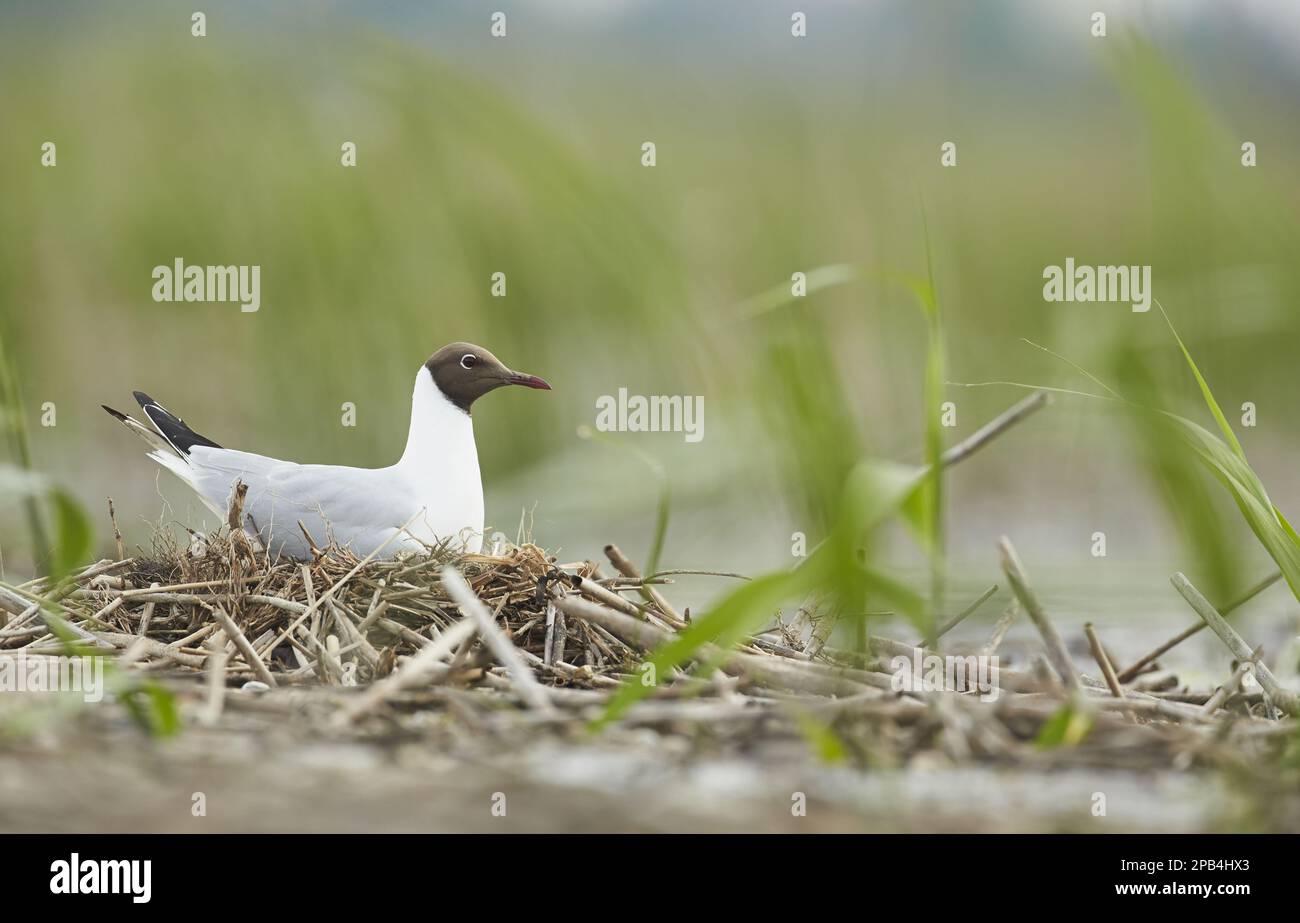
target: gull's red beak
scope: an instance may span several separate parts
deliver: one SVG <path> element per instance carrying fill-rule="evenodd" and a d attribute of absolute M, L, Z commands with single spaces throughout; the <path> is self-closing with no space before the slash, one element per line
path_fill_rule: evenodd
<path fill-rule="evenodd" d="M 525 374 L 512 372 L 507 377 L 507 382 L 514 385 L 518 385 L 534 389 L 551 390 L 551 386 L 546 381 L 539 377 Z"/>

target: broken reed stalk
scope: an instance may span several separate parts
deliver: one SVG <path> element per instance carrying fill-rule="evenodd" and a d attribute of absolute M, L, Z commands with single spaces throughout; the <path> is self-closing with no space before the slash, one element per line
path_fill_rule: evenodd
<path fill-rule="evenodd" d="M 963 461 L 999 435 L 1048 404 L 1050 400 L 1048 392 L 1043 391 L 1035 391 L 983 426 L 970 436 L 945 451 L 941 457 L 942 467 L 948 467 Z"/>
<path fill-rule="evenodd" d="M 1116 676 L 1109 658 L 1097 635 L 1092 622 L 1084 624 L 1084 631 L 1088 641 L 1092 655 L 1102 673 L 1107 686 L 1113 696 L 1119 699 L 1125 699 L 1124 692 Z"/>
<path fill-rule="evenodd" d="M 671 640 L 671 633 L 628 615 L 576 596 L 562 596 L 555 600 L 556 607 L 568 615 L 581 621 L 598 625 L 615 635 L 638 651 L 644 652 L 649 651 Z"/>
<path fill-rule="evenodd" d="M 1016 596 L 1038 630 L 1043 640 L 1048 657 L 1070 694 L 1078 693 L 1081 685 L 1079 674 L 1062 640 L 1046 614 L 1030 586 L 1022 565 L 1009 539 L 1004 535 L 1000 540 L 1001 565 Z"/>
<path fill-rule="evenodd" d="M 759 655 L 724 651 L 711 644 L 704 644 L 698 651 L 700 661 L 720 661 L 721 669 L 730 674 L 746 676 L 755 681 L 794 691 L 820 695 L 853 695 L 863 693 L 868 687 L 889 688 L 889 678 L 883 674 L 875 675 L 853 670 L 839 669 L 828 665 L 770 655 Z M 599 625 L 644 653 L 653 650 L 672 639 L 671 633 L 576 596 L 565 596 L 556 600 L 555 605 L 573 618 Z"/>
<path fill-rule="evenodd" d="M 839 619 L 840 609 L 835 607 L 815 619 L 805 650 L 806 655 L 811 658 L 816 658 L 822 651 L 829 640 Z M 825 593 L 814 592 L 809 594 L 799 608 L 799 613 L 812 620 L 817 611 L 825 602 Z"/>
<path fill-rule="evenodd" d="M 1000 589 L 996 583 L 985 591 L 965 609 L 947 622 L 936 631 L 933 639 L 924 646 L 932 646 L 940 639 L 977 610 Z"/>
<path fill-rule="evenodd" d="M 1208 717 L 1213 715 L 1230 698 L 1237 693 L 1246 674 L 1250 672 L 1254 661 L 1260 655 L 1257 649 L 1251 659 L 1239 661 L 1228 681 L 1216 689 L 1202 708 L 1202 714 Z"/>
<path fill-rule="evenodd" d="M 226 685 L 226 667 L 228 659 L 225 636 L 219 629 L 209 640 L 206 646 L 209 651 L 208 659 L 206 664 L 208 689 L 208 699 L 201 717 L 203 723 L 210 726 L 218 723 L 223 710 Z M 137 645 L 133 644 L 133 648 L 138 649 Z"/>
<path fill-rule="evenodd" d="M 1236 631 L 1180 571 L 1170 578 L 1172 585 L 1221 640 L 1237 660 L 1251 663 L 1257 680 L 1264 690 L 1283 711 L 1292 716 L 1300 716 L 1300 695 L 1281 685 L 1268 668 Z"/>
<path fill-rule="evenodd" d="M 553 666 L 556 660 L 554 651 L 556 643 L 556 620 L 557 612 L 553 604 L 547 604 L 545 619 L 546 631 L 543 644 L 543 664 L 548 667 Z"/>
<path fill-rule="evenodd" d="M 1121 683 L 1128 683 L 1138 676 L 1147 666 L 1181 643 L 1207 627 L 1207 623 L 1203 621 L 1190 627 L 1144 656 L 1129 667 L 1119 673 L 1118 678 Z M 1220 610 L 1223 615 L 1227 615 L 1239 608 L 1282 578 L 1282 573 L 1278 571 L 1265 578 Z"/>
<path fill-rule="evenodd" d="M 213 606 L 210 611 L 220 624 L 226 635 L 232 640 L 249 667 L 255 674 L 259 680 L 271 687 L 278 685 L 274 675 L 269 671 L 261 658 L 256 652 L 243 633 L 228 615 L 224 612 L 220 606 Z"/>
<path fill-rule="evenodd" d="M 123 545 L 123 538 L 118 525 L 113 499 L 109 496 L 108 501 L 108 509 L 117 551 L 117 556 L 120 560 L 125 557 Z"/>
<path fill-rule="evenodd" d="M 623 613 L 645 621 L 646 615 L 637 605 L 611 590 L 587 578 L 578 578 L 574 582 L 582 594 L 593 600 Z"/>
<path fill-rule="evenodd" d="M 532 671 L 522 658 L 512 642 L 494 621 L 492 615 L 456 568 L 447 564 L 441 571 L 442 584 L 464 615 L 472 620 L 480 636 L 496 658 L 507 670 L 521 698 L 533 708 L 545 713 L 553 712 L 553 707 L 545 690 L 537 681 Z"/>
<path fill-rule="evenodd" d="M 649 602 L 653 603 L 674 627 L 681 628 L 687 624 L 681 614 L 676 611 L 653 585 L 641 584 L 640 594 Z M 626 577 L 641 580 L 642 574 L 632 561 L 615 545 L 611 543 L 605 546 L 604 553 L 616 569 Z"/>
<path fill-rule="evenodd" d="M 1013 596 L 1007 607 L 997 621 L 989 638 L 981 648 L 980 653 L 985 656 L 991 656 L 996 652 L 1019 612 L 1019 601 Z"/>
<path fill-rule="evenodd" d="M 445 665 L 441 662 L 453 654 L 461 644 L 474 636 L 477 631 L 474 620 L 468 616 L 449 628 L 430 644 L 420 649 L 413 657 L 409 658 L 394 672 L 373 683 L 353 704 L 339 713 L 338 724 L 356 721 L 399 693 L 426 685 L 440 675 L 446 675 Z"/>
<path fill-rule="evenodd" d="M 145 606 L 139 623 L 138 632 L 141 637 L 147 636 L 156 603 L 152 602 L 148 602 Z M 156 590 L 160 584 L 156 581 L 151 583 L 150 588 Z"/>

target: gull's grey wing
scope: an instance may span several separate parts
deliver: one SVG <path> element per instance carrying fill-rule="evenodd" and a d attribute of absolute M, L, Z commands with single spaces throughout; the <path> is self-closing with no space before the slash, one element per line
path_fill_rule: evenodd
<path fill-rule="evenodd" d="M 236 479 L 249 486 L 244 505 L 245 527 L 259 534 L 271 552 L 305 558 L 311 552 L 299 526 L 301 522 L 318 546 L 324 546 L 331 537 L 363 556 L 386 541 L 418 512 L 412 505 L 411 492 L 399 479 L 403 476 L 393 468 L 369 469 L 322 465 L 301 465 L 238 451 L 196 446 L 190 451 L 196 489 L 215 510 L 224 510 Z M 402 546 L 396 540 L 387 547 L 395 551 Z"/>

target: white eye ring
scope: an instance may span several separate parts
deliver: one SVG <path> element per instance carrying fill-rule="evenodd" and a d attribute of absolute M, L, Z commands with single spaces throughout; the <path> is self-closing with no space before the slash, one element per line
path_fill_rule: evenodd
<path fill-rule="evenodd" d="M 477 357 L 472 354 L 465 354 L 460 361 L 460 365 L 467 370 L 473 368 L 477 361 Z"/>

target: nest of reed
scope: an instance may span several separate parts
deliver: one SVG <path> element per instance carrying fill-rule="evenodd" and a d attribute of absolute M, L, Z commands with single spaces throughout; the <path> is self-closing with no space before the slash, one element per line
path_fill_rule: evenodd
<path fill-rule="evenodd" d="M 682 617 L 656 610 L 654 601 L 632 603 L 622 594 L 651 587 L 613 546 L 610 552 L 629 572 L 605 576 L 593 561 L 560 563 L 534 544 L 508 545 L 491 554 L 454 554 L 442 547 L 392 560 L 362 560 L 345 547 L 318 548 L 311 561 L 271 560 L 252 548 L 246 534 L 223 532 L 194 537 L 188 548 L 161 531 L 146 555 L 97 562 L 74 575 L 71 582 L 54 591 L 43 579 L 19 585 L 0 598 L 0 649 L 55 656 L 64 648 L 42 616 L 41 601 L 56 602 L 64 621 L 81 640 L 99 648 L 116 650 L 132 664 L 167 675 L 207 671 L 218 640 L 228 656 L 224 669 L 227 683 L 366 685 L 391 674 L 397 665 L 432 643 L 464 618 L 440 578 L 444 567 L 452 566 L 461 574 L 525 662 L 550 684 L 583 688 L 630 670 L 639 658 L 631 646 L 598 625 L 568 619 L 553 606 L 556 584 L 664 625 L 684 626 Z M 482 657 L 460 648 L 455 681 L 470 684 L 483 675 Z"/>

